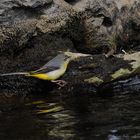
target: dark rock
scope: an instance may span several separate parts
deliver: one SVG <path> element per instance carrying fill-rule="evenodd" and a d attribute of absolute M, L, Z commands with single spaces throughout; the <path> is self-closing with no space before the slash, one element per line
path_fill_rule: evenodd
<path fill-rule="evenodd" d="M 98 87 L 99 87 L 103 84 L 112 82 L 139 74 L 139 52 L 131 54 L 121 55 L 117 55 L 111 58 L 107 58 L 101 53 L 107 53 L 107 57 L 112 55 L 117 51 L 118 54 L 122 49 L 128 49 L 128 51 L 133 52 L 139 50 L 140 38 L 139 32 L 140 30 L 140 4 L 138 0 L 128 2 L 124 0 L 115 1 L 115 0 L 65 0 L 21 0 L 2 0 L 0 3 L 0 65 L 0 73 L 3 73 L 19 71 L 28 71 L 36 69 L 45 64 L 49 60 L 55 56 L 61 51 L 65 51 L 70 50 L 74 52 L 79 51 L 85 53 L 97 54 L 90 58 L 80 59 L 71 63 L 66 74 L 62 77 L 68 82 L 67 86 L 59 91 L 55 85 L 49 82 L 32 79 L 26 77 L 18 76 L 0 78 L 0 92 L 5 93 L 12 92 L 16 94 L 22 93 L 39 92 L 77 92 L 81 91 L 86 92 L 96 93 Z"/>
<path fill-rule="evenodd" d="M 123 47 L 126 48 L 133 49 L 133 47 L 135 47 L 139 45 L 140 41 L 140 36 L 138 32 L 140 31 L 140 13 L 139 15 L 140 11 L 140 3 L 135 3 L 135 4 L 130 7 L 131 8 L 125 7 L 123 8 L 120 15 L 121 15 L 120 20 L 121 18 L 122 26 L 122 30 L 120 35 L 119 36 L 121 39 L 120 43 L 121 42 L 123 43 Z"/>
<path fill-rule="evenodd" d="M 114 38 L 116 38 L 116 32 L 114 32 L 115 28 L 116 18 L 118 11 L 118 9 L 116 3 L 113 1 L 106 1 L 102 0 L 96 1 L 91 1 L 93 0 L 87 1 L 82 0 L 78 2 L 74 6 L 74 8 L 79 10 L 79 11 L 83 13 L 84 25 L 83 25 L 85 30 L 84 31 L 84 39 L 85 47 L 83 47 L 84 50 L 86 46 L 86 50 L 88 50 L 93 53 L 97 53 L 107 52 L 108 48 L 114 48 L 112 49 L 116 50 L 116 43 Z"/>
<path fill-rule="evenodd" d="M 43 10 L 47 8 L 51 3 L 52 5 L 52 0 L 22 0 L 24 1 L 20 0 L 1 0 L 0 3 L 0 24 L 3 25 L 9 25 L 11 28 L 11 24 L 17 24 L 15 23 L 19 22 L 29 19 L 33 19 L 38 18 L 41 13 L 43 13 Z"/>
<path fill-rule="evenodd" d="M 75 3 L 74 8 L 79 11 L 83 13 L 84 21 L 84 30 L 85 28 L 84 35 L 84 39 L 85 46 L 82 48 L 85 50 L 89 50 L 89 52 L 97 53 L 106 52 L 109 50 L 108 56 L 111 55 L 117 51 L 117 49 L 119 53 L 122 48 L 127 49 L 138 46 L 140 38 L 139 33 L 139 25 L 140 21 L 139 20 L 140 15 L 139 6 L 140 4 L 138 0 L 133 0 L 129 1 L 121 0 L 118 1 L 114 0 L 106 0 L 108 1 L 100 0 L 96 1 L 96 0 L 92 1 L 92 0 L 85 1 L 87 0 L 82 0 Z M 86 49 L 84 48 L 87 47 Z"/>

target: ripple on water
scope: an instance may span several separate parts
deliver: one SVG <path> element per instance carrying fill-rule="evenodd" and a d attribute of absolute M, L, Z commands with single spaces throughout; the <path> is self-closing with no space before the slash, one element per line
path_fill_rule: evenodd
<path fill-rule="evenodd" d="M 140 139 L 140 94 L 131 94 L 123 95 L 108 97 L 109 98 L 101 97 L 96 97 L 90 94 L 76 95 L 59 95 L 49 94 L 47 95 L 27 97 L 21 100 L 15 97 L 13 99 L 7 98 L 9 99 L 0 98 L 1 101 L 0 106 L 1 113 L 0 114 L 0 139 L 36 139 L 44 139 L 55 140 L 59 139 L 70 140 L 103 140 L 101 139 L 114 140 L 131 139 L 133 140 Z"/>

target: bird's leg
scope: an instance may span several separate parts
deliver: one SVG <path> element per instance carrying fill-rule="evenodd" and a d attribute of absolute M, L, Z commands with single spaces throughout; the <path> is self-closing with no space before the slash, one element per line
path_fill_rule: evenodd
<path fill-rule="evenodd" d="M 116 51 L 116 47 L 111 47 L 109 51 L 108 51 L 106 55 L 105 53 L 105 57 L 108 58 L 111 56 L 113 56 Z"/>
<path fill-rule="evenodd" d="M 66 81 L 62 80 L 54 80 L 50 81 L 53 82 L 57 84 L 58 86 L 59 84 L 59 88 L 57 89 L 60 89 L 66 85 L 68 83 Z"/>

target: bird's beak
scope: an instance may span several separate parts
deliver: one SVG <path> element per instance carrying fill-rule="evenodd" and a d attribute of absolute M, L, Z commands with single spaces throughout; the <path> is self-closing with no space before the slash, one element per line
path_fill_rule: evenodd
<path fill-rule="evenodd" d="M 72 58 L 70 59 L 75 59 L 80 57 L 84 57 L 93 56 L 89 54 L 78 53 L 66 52 L 65 51 L 65 55 L 69 56 L 70 57 Z"/>
<path fill-rule="evenodd" d="M 73 56 L 77 58 L 82 57 L 87 57 L 92 55 L 89 54 L 77 53 L 73 53 Z"/>

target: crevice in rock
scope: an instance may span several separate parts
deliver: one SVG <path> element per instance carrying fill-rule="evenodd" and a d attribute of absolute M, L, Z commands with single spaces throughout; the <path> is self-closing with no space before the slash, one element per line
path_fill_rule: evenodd
<path fill-rule="evenodd" d="M 109 27 L 113 25 L 112 20 L 111 22 L 111 18 L 107 17 L 104 17 L 102 24 L 103 25 L 107 27 Z"/>
<path fill-rule="evenodd" d="M 76 3 L 80 1 L 81 0 L 65 0 L 65 2 L 70 3 L 68 4 L 74 5 Z"/>

